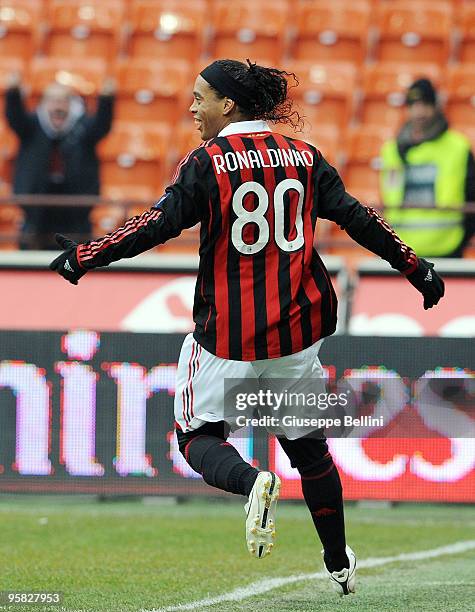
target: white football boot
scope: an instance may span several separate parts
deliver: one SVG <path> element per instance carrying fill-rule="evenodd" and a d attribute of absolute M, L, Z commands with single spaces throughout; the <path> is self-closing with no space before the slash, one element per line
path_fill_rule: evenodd
<path fill-rule="evenodd" d="M 355 593 L 356 565 L 356 556 L 352 549 L 347 544 L 345 551 L 349 561 L 349 568 L 343 568 L 342 570 L 330 572 L 327 568 L 324 561 L 324 567 L 333 587 L 340 596 L 347 595 L 351 593 Z"/>
<path fill-rule="evenodd" d="M 276 535 L 275 526 L 275 519 L 276 505 L 279 495 L 281 483 L 279 478 L 276 474 L 266 471 L 262 471 L 258 475 L 250 494 L 248 502 L 244 507 L 247 514 L 246 521 L 246 535 L 247 547 L 251 555 L 256 558 L 261 558 L 270 554 L 274 545 L 274 539 Z"/>

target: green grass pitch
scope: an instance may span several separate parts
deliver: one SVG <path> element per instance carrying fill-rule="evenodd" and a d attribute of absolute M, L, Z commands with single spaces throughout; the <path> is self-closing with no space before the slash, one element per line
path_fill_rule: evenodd
<path fill-rule="evenodd" d="M 247 553 L 244 540 L 244 512 L 241 504 L 218 501 L 193 501 L 186 504 L 126 502 L 100 503 L 81 498 L 3 497 L 0 502 L 0 591 L 60 591 L 64 593 L 63 607 L 13 605 L 0 608 L 14 612 L 55 611 L 59 612 L 84 611 L 136 612 L 175 606 L 217 596 L 262 580 L 321 571 L 320 548 L 306 509 L 302 505 L 281 503 L 277 515 L 278 540 L 273 555 L 262 560 L 252 559 Z M 475 611 L 475 551 L 469 551 L 420 560 L 394 562 L 358 571 L 357 595 L 340 599 L 322 578 L 296 582 L 238 601 L 222 602 L 213 606 L 192 608 L 218 612 L 251 611 L 319 611 L 464 612 Z M 392 508 L 348 506 L 346 511 L 348 540 L 360 560 L 427 550 L 462 541 L 475 540 L 475 514 L 473 507 L 417 505 L 410 504 Z"/>

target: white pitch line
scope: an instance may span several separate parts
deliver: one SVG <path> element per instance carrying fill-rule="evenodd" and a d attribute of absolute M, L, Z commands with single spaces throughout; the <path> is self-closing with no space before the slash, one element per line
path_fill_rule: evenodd
<path fill-rule="evenodd" d="M 316 572 L 275 578 L 265 578 L 243 587 L 239 587 L 229 593 L 188 603 L 170 606 L 163 608 L 154 608 L 150 610 L 143 609 L 139 612 L 177 612 L 189 610 L 194 610 L 226 602 L 239 601 L 276 589 L 289 584 L 327 577 L 324 572 Z M 475 540 L 467 540 L 428 550 L 401 554 L 392 556 L 375 558 L 368 558 L 357 562 L 357 567 L 361 569 L 378 567 L 391 563 L 403 561 L 415 561 L 435 558 L 445 555 L 451 555 L 475 549 Z"/>

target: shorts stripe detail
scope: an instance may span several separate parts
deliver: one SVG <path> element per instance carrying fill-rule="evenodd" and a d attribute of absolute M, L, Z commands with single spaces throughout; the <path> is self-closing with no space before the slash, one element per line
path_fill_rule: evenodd
<path fill-rule="evenodd" d="M 182 400 L 183 408 L 182 412 L 186 427 L 190 426 L 189 425 L 188 405 L 189 399 L 189 386 L 191 379 L 191 371 L 194 354 L 195 346 L 193 341 L 192 349 L 188 365 L 188 379 L 187 383 L 184 388 L 182 394 Z"/>
<path fill-rule="evenodd" d="M 190 399 L 189 394 L 189 386 L 191 381 L 192 373 L 192 368 L 194 356 L 195 346 L 194 347 L 194 342 L 192 342 L 192 348 L 189 362 L 188 367 L 188 379 L 187 384 L 185 388 L 185 392 L 187 403 L 186 401 L 187 418 L 189 421 L 189 403 Z"/>
<path fill-rule="evenodd" d="M 197 374 L 200 366 L 200 358 L 202 350 L 202 347 L 195 342 L 196 348 L 196 353 L 193 365 L 193 371 L 192 378 Z M 194 393 L 192 384 L 192 380 L 190 380 L 191 401 L 190 410 L 191 419 L 194 418 L 194 412 L 193 407 L 194 401 Z"/>
<path fill-rule="evenodd" d="M 188 379 L 182 393 L 183 413 L 183 417 L 188 428 L 191 421 L 194 417 L 194 400 L 193 379 L 196 375 L 200 366 L 200 358 L 202 351 L 202 347 L 197 342 L 193 340 L 191 353 L 188 365 Z"/>

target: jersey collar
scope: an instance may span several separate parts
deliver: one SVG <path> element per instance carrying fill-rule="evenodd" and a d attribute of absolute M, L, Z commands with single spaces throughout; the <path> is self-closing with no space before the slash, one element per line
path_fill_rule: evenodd
<path fill-rule="evenodd" d="M 266 132 L 270 132 L 272 131 L 269 125 L 266 121 L 258 120 L 254 120 L 252 121 L 246 121 L 234 122 L 229 124 L 218 133 L 218 136 L 227 136 L 235 134 L 255 133 Z"/>

